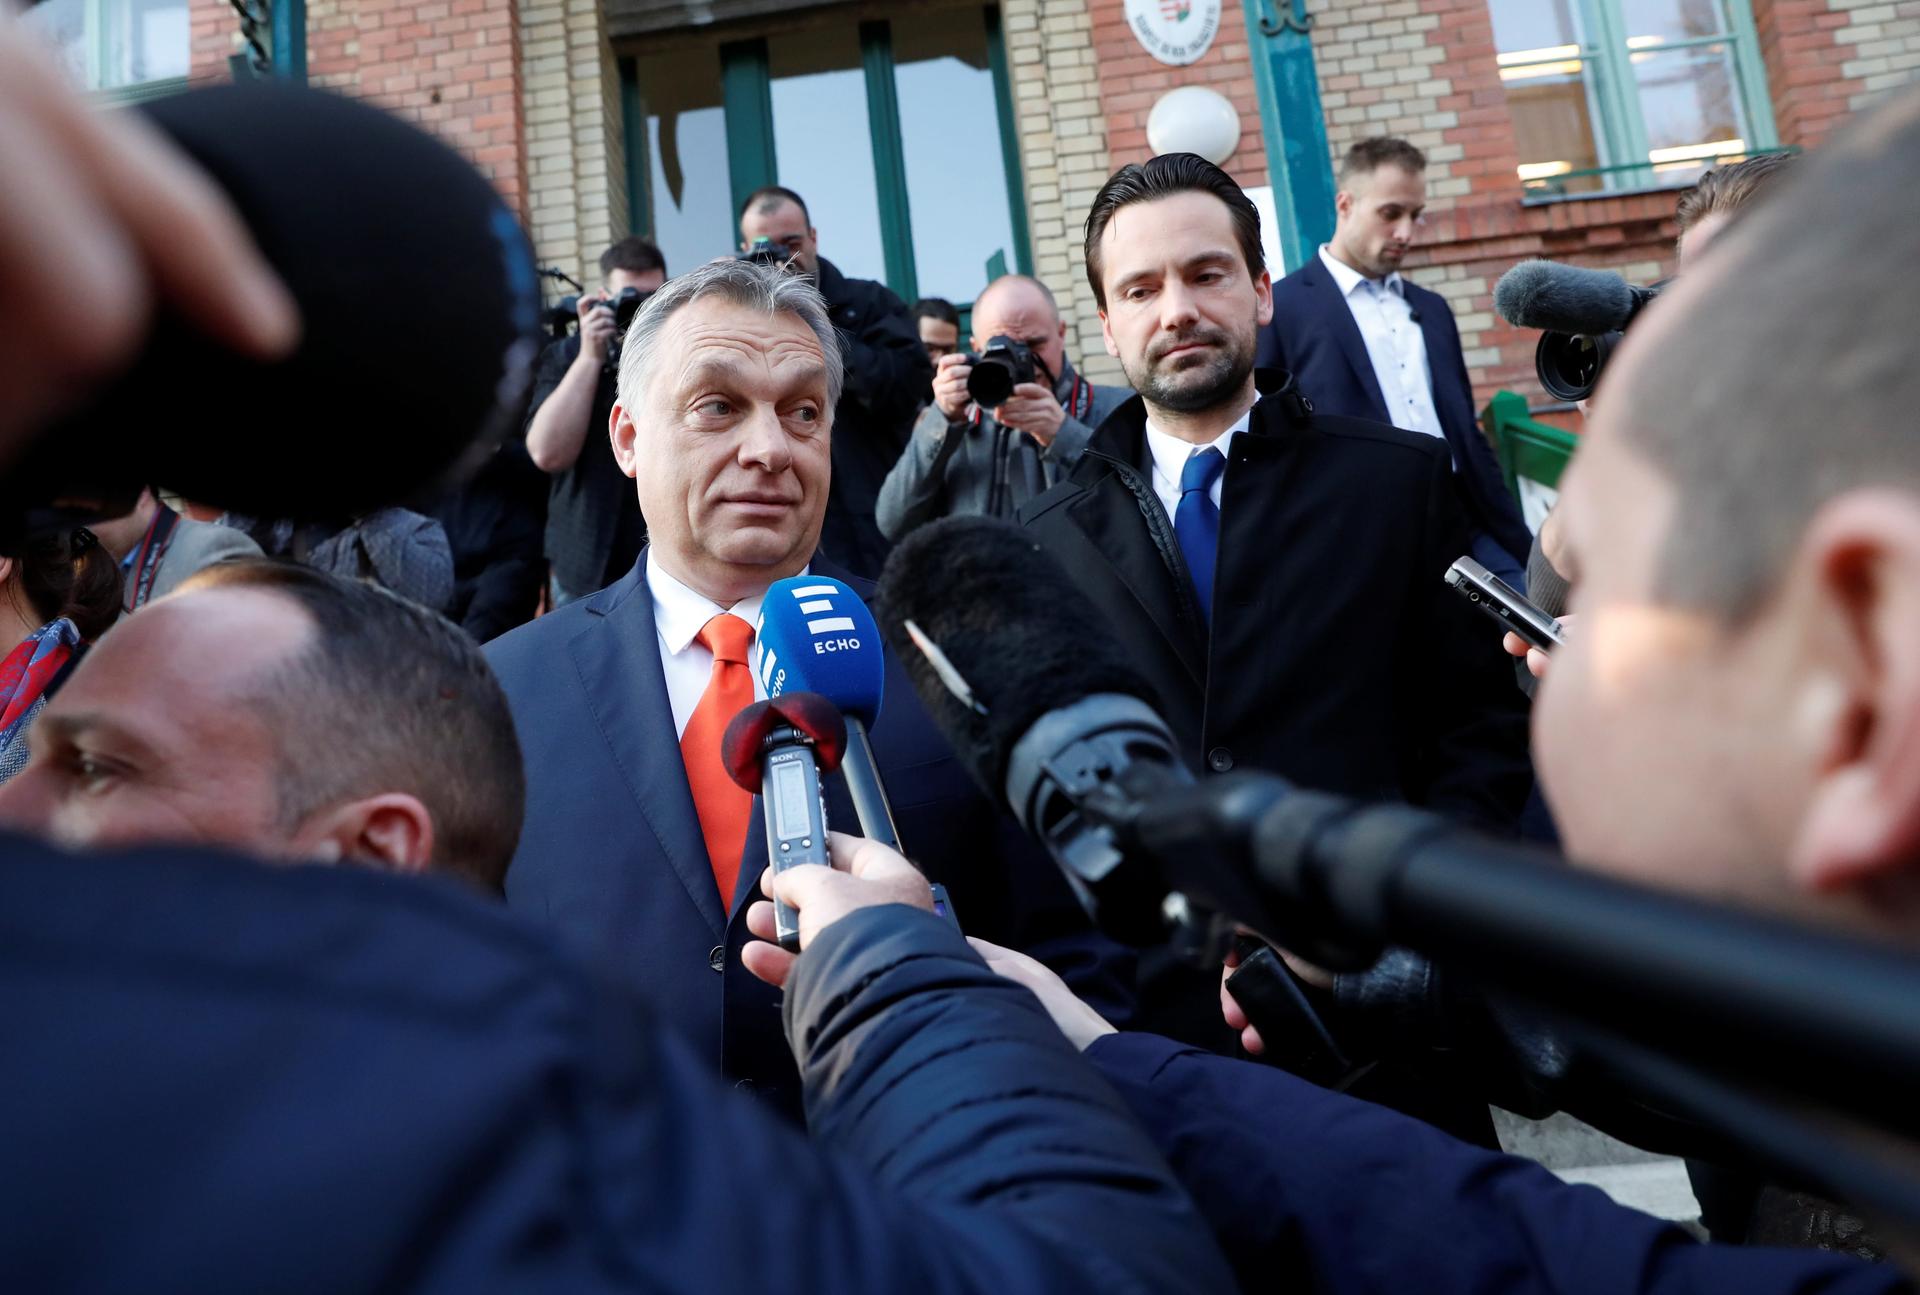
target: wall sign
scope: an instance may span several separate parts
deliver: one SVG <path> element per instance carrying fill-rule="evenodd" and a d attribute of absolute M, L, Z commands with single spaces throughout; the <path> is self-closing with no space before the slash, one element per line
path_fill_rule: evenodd
<path fill-rule="evenodd" d="M 1130 27 L 1142 45 L 1156 60 L 1168 65 L 1183 66 L 1197 61 L 1209 48 L 1218 30 L 1221 16 L 1221 0 L 1126 0 L 1125 9 Z"/>

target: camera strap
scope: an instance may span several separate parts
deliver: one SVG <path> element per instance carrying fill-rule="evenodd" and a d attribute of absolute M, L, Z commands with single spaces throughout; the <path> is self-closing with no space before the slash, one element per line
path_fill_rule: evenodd
<path fill-rule="evenodd" d="M 127 612 L 135 611 L 150 600 L 155 579 L 175 533 L 180 516 L 166 504 L 157 504 L 155 515 L 135 554 L 126 585 L 124 607 Z"/>

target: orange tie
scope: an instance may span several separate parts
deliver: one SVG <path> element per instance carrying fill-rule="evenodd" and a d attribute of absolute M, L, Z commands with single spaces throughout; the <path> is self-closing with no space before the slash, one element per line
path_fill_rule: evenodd
<path fill-rule="evenodd" d="M 714 660 L 710 679 L 681 737 L 680 745 L 692 794 L 723 908 L 730 911 L 751 814 L 752 796 L 733 782 L 721 759 L 721 738 L 728 723 L 755 700 L 748 654 L 754 628 L 741 618 L 724 612 L 707 621 L 695 639 L 712 652 Z"/>

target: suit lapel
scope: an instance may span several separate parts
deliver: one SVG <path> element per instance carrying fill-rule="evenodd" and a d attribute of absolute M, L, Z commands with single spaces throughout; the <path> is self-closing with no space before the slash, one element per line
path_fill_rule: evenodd
<path fill-rule="evenodd" d="M 726 921 L 678 746 L 661 663 L 650 595 L 644 580 L 645 552 L 632 576 L 596 599 L 596 620 L 567 643 L 603 740 L 633 797 L 642 824 L 716 938 L 724 939 Z"/>
<path fill-rule="evenodd" d="M 1371 417 L 1378 421 L 1387 422 L 1387 406 L 1363 337 L 1348 302 L 1342 295 L 1338 285 L 1318 262 L 1316 253 L 1316 261 L 1303 276 L 1304 286 L 1314 292 L 1319 302 L 1323 326 L 1328 328 L 1372 406 Z"/>
<path fill-rule="evenodd" d="M 1172 568 L 1153 538 L 1151 515 L 1164 523 L 1168 541 L 1177 551 L 1172 522 L 1152 491 L 1150 469 L 1140 466 L 1146 459 L 1143 409 L 1131 401 L 1125 410 L 1141 414 L 1139 427 L 1116 416 L 1103 426 L 1098 449 L 1134 471 L 1147 498 L 1139 498 L 1113 468 L 1101 465 L 1108 475 L 1065 506 L 1068 516 L 1137 602 L 1148 619 L 1166 637 L 1197 685 L 1205 685 L 1205 631 L 1181 615 L 1182 595 L 1175 579 L 1188 579 L 1184 567 Z"/>

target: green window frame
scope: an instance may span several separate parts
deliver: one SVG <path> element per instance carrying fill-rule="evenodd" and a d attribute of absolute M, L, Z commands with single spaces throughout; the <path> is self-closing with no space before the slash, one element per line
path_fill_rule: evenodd
<path fill-rule="evenodd" d="M 1718 45 L 1729 48 L 1731 73 L 1744 124 L 1743 147 L 1717 154 L 1698 154 L 1706 162 L 1722 156 L 1730 160 L 1781 150 L 1750 0 L 1714 0 L 1722 20 L 1719 34 L 1671 40 L 1629 38 L 1620 0 L 1573 0 L 1583 41 L 1577 46 L 1538 50 L 1539 58 L 1499 57 L 1502 73 L 1573 62 L 1584 71 L 1589 117 L 1600 166 L 1550 175 L 1521 176 L 1529 199 L 1554 200 L 1570 196 L 1569 187 L 1580 181 L 1597 181 L 1593 196 L 1675 187 L 1691 182 L 1692 176 L 1664 182 L 1659 167 L 1679 159 L 1653 159 L 1642 102 L 1633 68 L 1634 58 Z"/>
<path fill-rule="evenodd" d="M 891 24 L 887 19 L 860 21 L 858 31 L 888 288 L 911 304 L 920 297 L 896 83 Z M 755 189 L 781 183 L 774 131 L 769 50 L 766 38 L 756 37 L 723 43 L 719 48 L 732 207 L 737 211 Z M 1031 275 L 1033 264 L 1007 57 L 998 6 L 981 7 L 1001 143 L 1015 266 L 997 266 Z M 627 141 L 627 183 L 632 226 L 646 235 L 653 233 L 644 89 L 639 83 L 637 59 L 621 58 L 623 124 Z M 957 303 L 965 316 L 971 303 Z M 993 265 L 982 267 L 991 278 Z"/>

